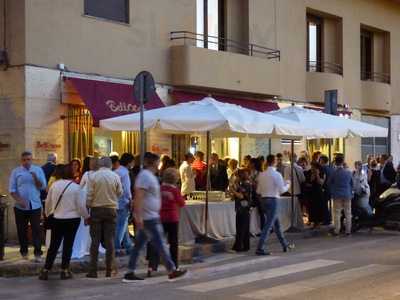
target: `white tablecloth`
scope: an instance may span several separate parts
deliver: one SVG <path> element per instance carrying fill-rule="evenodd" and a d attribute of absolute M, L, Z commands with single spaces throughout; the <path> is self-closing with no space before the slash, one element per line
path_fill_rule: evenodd
<path fill-rule="evenodd" d="M 79 227 L 74 241 L 73 250 L 71 258 L 74 259 L 80 259 L 89 254 L 91 241 L 90 232 L 89 233 L 90 227 L 85 225 L 84 226 L 84 222 L 83 219 L 82 219 Z M 48 248 L 50 245 L 51 231 L 47 229 L 46 234 L 46 247 Z M 101 246 L 99 247 L 99 251 L 102 255 L 103 254 L 105 253 L 105 249 Z M 62 245 L 61 243 L 59 250 L 59 253 L 62 249 Z"/>
<path fill-rule="evenodd" d="M 226 201 L 224 202 L 209 202 L 209 209 L 208 234 L 212 238 L 221 239 L 234 236 L 236 232 L 235 207 L 234 202 L 230 201 Z M 204 221 L 205 206 L 204 202 L 198 201 L 187 201 L 186 206 L 181 210 L 181 214 L 179 228 L 179 239 L 181 244 L 189 244 L 194 243 L 195 238 L 200 234 L 204 234 Z M 286 230 L 290 227 L 291 215 L 291 197 L 282 197 L 280 200 L 280 205 L 279 216 L 283 229 Z M 250 230 L 254 235 L 260 232 L 260 228 L 259 215 L 257 209 L 253 209 L 251 213 Z M 294 225 L 298 228 L 303 228 L 303 221 L 300 206 L 297 200 L 295 200 L 295 220 Z"/>

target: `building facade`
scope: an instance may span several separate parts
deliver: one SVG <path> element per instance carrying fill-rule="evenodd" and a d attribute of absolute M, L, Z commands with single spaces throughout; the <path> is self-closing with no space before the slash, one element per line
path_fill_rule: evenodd
<path fill-rule="evenodd" d="M 0 0 L 0 50 L 4 50 L 0 58 L 0 191 L 6 191 L 10 172 L 18 162 L 20 151 L 32 149 L 36 163 L 43 163 L 48 152 L 58 152 L 59 161 L 66 161 L 77 154 L 135 151 L 138 137 L 131 133 L 106 132 L 92 125 L 85 97 L 74 84 L 74 79 L 130 85 L 135 75 L 142 70 L 151 71 L 157 83 L 157 93 L 164 106 L 209 95 L 222 99 L 233 98 L 244 105 L 250 101 L 259 103 L 261 107 L 285 106 L 293 102 L 318 109 L 324 107 L 324 92 L 336 89 L 339 112 L 346 116 L 390 128 L 390 137 L 378 139 L 349 139 L 337 142 L 335 148 L 345 152 L 349 161 L 365 159 L 366 155 L 391 152 L 398 162 L 400 151 L 400 102 L 397 98 L 400 92 L 400 41 L 400 1 L 388 0 L 195 0 L 118 0 L 112 1 L 100 0 Z M 240 157 L 245 154 L 259 155 L 289 149 L 284 141 L 263 139 L 213 140 L 214 150 L 233 157 Z M 150 131 L 147 135 L 147 149 L 161 153 L 173 154 L 176 150 L 187 151 L 187 145 L 204 148 L 204 137 L 169 136 Z M 297 151 L 310 147 L 317 149 L 327 144 L 323 141 L 311 142 L 301 141 L 295 145 Z"/>

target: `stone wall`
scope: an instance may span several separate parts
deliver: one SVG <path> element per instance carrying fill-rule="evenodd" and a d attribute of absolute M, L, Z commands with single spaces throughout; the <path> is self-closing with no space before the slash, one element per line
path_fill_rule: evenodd
<path fill-rule="evenodd" d="M 25 100 L 25 72 L 23 67 L 19 68 L 11 68 L 6 71 L 0 71 L 0 193 L 4 194 L 8 194 L 8 187 L 9 177 L 12 170 L 19 162 L 19 154 L 26 148 L 25 137 L 25 115 L 26 111 Z M 14 224 L 14 220 L 11 206 L 8 211 L 8 225 L 6 228 L 6 233 L 10 238 L 14 238 L 16 233 Z M 9 197 L 10 204 L 13 200 Z"/>

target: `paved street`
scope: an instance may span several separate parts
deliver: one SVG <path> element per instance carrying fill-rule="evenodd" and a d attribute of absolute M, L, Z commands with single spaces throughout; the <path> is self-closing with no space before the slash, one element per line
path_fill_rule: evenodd
<path fill-rule="evenodd" d="M 298 242 L 296 251 L 286 254 L 281 253 L 275 244 L 272 248 L 274 255 L 267 257 L 258 257 L 250 253 L 243 255 L 229 253 L 213 256 L 200 263 L 188 266 L 190 273 L 185 279 L 174 283 L 169 282 L 161 275 L 138 283 L 128 284 L 121 282 L 122 270 L 119 278 L 106 280 L 102 278 L 90 280 L 78 275 L 75 280 L 62 282 L 55 278 L 47 282 L 41 282 L 34 278 L 0 278 L 0 299 L 119 299 L 137 299 L 141 296 L 145 299 L 302 299 L 400 299 L 400 234 L 379 231 L 372 234 L 361 233 L 349 238 L 337 238 L 323 237 L 302 239 Z"/>

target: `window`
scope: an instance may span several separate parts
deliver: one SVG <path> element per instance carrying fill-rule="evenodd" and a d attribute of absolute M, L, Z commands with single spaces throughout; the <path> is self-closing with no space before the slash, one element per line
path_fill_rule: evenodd
<path fill-rule="evenodd" d="M 84 0 L 84 11 L 85 15 L 96 17 L 118 22 L 125 23 L 129 23 L 129 0 Z"/>
<path fill-rule="evenodd" d="M 390 152 L 389 145 L 390 141 L 388 137 L 382 137 L 378 138 L 361 138 L 361 144 L 362 160 L 366 160 L 368 155 L 377 156 L 383 154 L 387 154 Z M 389 128 L 390 123 L 389 118 L 366 115 L 362 115 L 361 121 L 374 125 L 380 126 L 382 127 Z"/>
<path fill-rule="evenodd" d="M 343 74 L 342 61 L 342 30 L 343 32 L 342 20 L 340 17 L 317 11 L 311 9 L 307 9 L 307 21 L 306 25 L 307 35 L 307 60 L 306 64 L 308 72 L 322 72 L 333 73 L 341 75 Z"/>
<path fill-rule="evenodd" d="M 202 47 L 215 50 L 225 50 L 224 36 L 225 30 L 224 31 L 225 24 L 224 20 L 225 16 L 224 0 L 196 0 L 196 12 L 197 10 L 196 18 L 197 41 L 196 45 L 199 47 Z"/>
<path fill-rule="evenodd" d="M 307 58 L 308 62 L 307 67 L 307 71 L 322 72 L 321 60 L 322 62 L 322 19 L 318 17 L 311 15 L 307 15 L 307 53 L 308 51 Z"/>
<path fill-rule="evenodd" d="M 372 79 L 372 72 L 373 58 L 372 54 L 373 48 L 373 33 L 370 31 L 363 29 L 361 31 L 361 41 L 360 39 L 361 47 L 361 79 L 364 80 L 368 80 Z"/>
<path fill-rule="evenodd" d="M 370 27 L 365 25 L 361 25 L 360 36 L 360 48 L 361 80 L 365 80 L 385 83 L 390 84 L 390 33 L 379 29 Z"/>

